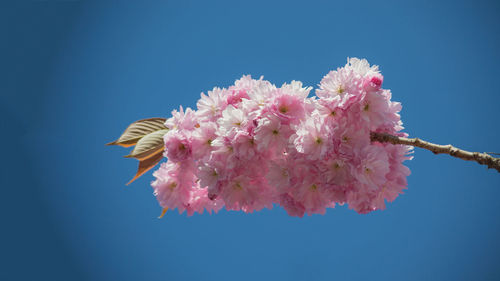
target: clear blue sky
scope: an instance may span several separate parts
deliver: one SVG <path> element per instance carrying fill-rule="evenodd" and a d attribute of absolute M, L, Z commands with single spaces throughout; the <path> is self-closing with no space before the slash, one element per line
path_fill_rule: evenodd
<path fill-rule="evenodd" d="M 408 134 L 444 144 L 451 143 L 471 151 L 500 151 L 499 111 L 500 101 L 500 5 L 495 1 L 311 1 L 271 3 L 267 1 L 222 1 L 138 1 L 134 4 L 103 1 L 5 1 L 0 5 L 1 57 L 0 103 L 2 140 L 1 195 L 1 280 L 500 280 L 500 174 L 479 165 L 416 149 L 410 168 L 409 189 L 385 210 L 362 216 L 344 206 L 330 210 L 325 214 L 292 219 L 280 207 L 251 214 L 221 211 L 218 215 L 181 215 L 169 212 L 162 221 L 157 218 L 161 211 L 149 185 L 154 177 L 148 173 L 128 187 L 124 184 L 135 174 L 136 161 L 122 158 L 129 150 L 103 145 L 116 138 L 129 123 L 142 118 L 166 116 L 179 105 L 194 107 L 200 93 L 216 86 L 227 86 L 244 74 L 261 75 L 277 84 L 296 79 L 314 87 L 329 70 L 344 65 L 347 57 L 363 57 L 380 66 L 385 77 L 384 86 L 393 90 L 393 99 L 403 103 L 402 117 Z"/>

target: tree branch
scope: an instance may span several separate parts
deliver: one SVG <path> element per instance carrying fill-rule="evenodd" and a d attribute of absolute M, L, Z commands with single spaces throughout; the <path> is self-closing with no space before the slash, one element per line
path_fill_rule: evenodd
<path fill-rule="evenodd" d="M 500 158 L 493 157 L 487 153 L 471 152 L 459 149 L 451 145 L 443 145 L 435 144 L 422 140 L 418 138 L 410 138 L 400 137 L 384 133 L 371 132 L 370 136 L 373 143 L 375 141 L 383 143 L 387 142 L 387 143 L 407 145 L 418 147 L 429 150 L 435 154 L 448 154 L 454 157 L 470 161 L 475 161 L 480 164 L 489 166 L 487 168 L 492 168 L 497 170 L 500 174 Z"/>

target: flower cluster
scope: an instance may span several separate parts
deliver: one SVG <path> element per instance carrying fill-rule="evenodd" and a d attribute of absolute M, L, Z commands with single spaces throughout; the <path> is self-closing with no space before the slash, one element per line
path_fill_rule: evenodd
<path fill-rule="evenodd" d="M 384 132 L 399 136 L 405 136 L 399 114 L 401 103 L 391 101 L 391 91 L 382 88 L 383 77 L 376 66 L 371 66 L 365 59 L 350 58 L 345 66 L 329 73 L 323 78 L 316 92 L 316 96 L 308 97 L 311 88 L 297 81 L 277 87 L 261 78 L 257 80 L 245 75 L 228 88 L 215 88 L 202 96 L 197 103 L 197 110 L 187 109 L 174 110 L 165 124 L 170 130 L 164 135 L 166 161 L 153 175 L 157 178 L 152 184 L 161 207 L 187 212 L 188 214 L 217 211 L 222 208 L 251 212 L 278 204 L 286 210 L 289 215 L 301 217 L 305 214 L 325 213 L 326 209 L 346 203 L 359 214 L 385 208 L 385 201 L 393 201 L 407 186 L 406 178 L 411 172 L 401 163 L 409 158 L 411 147 L 370 141 L 370 132 Z"/>

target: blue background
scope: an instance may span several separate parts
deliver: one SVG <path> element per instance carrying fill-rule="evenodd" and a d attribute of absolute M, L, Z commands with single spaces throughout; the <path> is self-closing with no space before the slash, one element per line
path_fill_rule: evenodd
<path fill-rule="evenodd" d="M 500 6 L 493 1 L 313 1 L 273 3 L 269 1 L 222 2 L 152 1 L 121 2 L 47 1 L 7 1 L 0 4 L 1 60 L 0 106 L 2 139 L 0 280 L 500 280 L 500 174 L 479 165 L 418 149 L 410 162 L 409 189 L 385 210 L 362 216 L 344 206 L 329 210 L 325 216 L 289 217 L 280 207 L 251 214 L 222 211 L 215 215 L 186 216 L 170 211 L 163 220 L 156 219 L 161 211 L 149 185 L 153 178 L 150 172 L 129 186 L 124 185 L 135 173 L 137 162 L 122 158 L 129 150 L 103 145 L 116 138 L 130 122 L 147 117 L 166 117 L 180 105 L 194 107 L 200 93 L 216 86 L 228 86 L 243 74 L 260 75 L 278 85 L 296 79 L 314 87 L 328 71 L 344 65 L 348 56 L 363 57 L 380 66 L 385 77 L 384 86 L 393 90 L 393 100 L 402 102 L 405 132 L 437 143 L 452 144 L 468 150 L 500 152 L 499 110 L 500 100 Z"/>

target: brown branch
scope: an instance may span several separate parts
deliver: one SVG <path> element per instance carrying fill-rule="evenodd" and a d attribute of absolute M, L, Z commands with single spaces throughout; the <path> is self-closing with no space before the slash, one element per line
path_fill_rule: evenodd
<path fill-rule="evenodd" d="M 467 151 L 459 149 L 451 145 L 441 145 L 435 144 L 422 140 L 418 138 L 410 138 L 400 137 L 384 133 L 371 132 L 370 136 L 372 142 L 375 141 L 383 143 L 385 142 L 395 144 L 409 145 L 411 146 L 418 147 L 429 150 L 435 154 L 448 154 L 454 157 L 470 161 L 475 161 L 480 164 L 489 166 L 487 168 L 492 168 L 497 170 L 500 174 L 500 158 L 496 158 L 486 153 L 472 152 Z"/>

